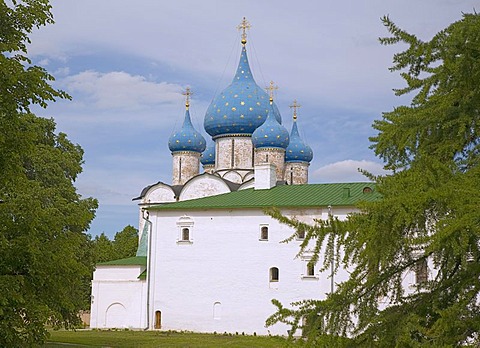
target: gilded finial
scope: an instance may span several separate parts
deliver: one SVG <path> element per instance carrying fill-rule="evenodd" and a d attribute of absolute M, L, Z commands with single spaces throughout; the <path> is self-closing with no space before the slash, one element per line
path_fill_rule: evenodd
<path fill-rule="evenodd" d="M 297 109 L 302 106 L 296 102 L 298 101 L 296 99 L 294 100 L 292 105 L 289 105 L 290 108 L 293 108 L 293 120 L 296 121 L 297 119 Z"/>
<path fill-rule="evenodd" d="M 277 90 L 278 88 L 278 86 L 275 86 L 273 81 L 270 81 L 270 85 L 265 89 L 268 90 L 268 91 L 270 98 L 269 97 L 270 103 L 273 103 L 273 96 L 274 90 Z"/>
<path fill-rule="evenodd" d="M 193 93 L 190 88 L 190 87 L 187 86 L 185 91 L 181 93 L 183 94 L 182 95 L 186 96 L 186 100 L 185 105 L 187 110 L 189 109 L 190 103 L 189 105 L 190 98 L 193 94 Z"/>
<path fill-rule="evenodd" d="M 247 36 L 246 31 L 250 29 L 251 27 L 250 23 L 247 21 L 245 17 L 243 17 L 243 19 L 240 25 L 237 26 L 237 29 L 243 31 L 241 36 L 242 38 L 241 42 L 244 47 L 247 42 Z"/>

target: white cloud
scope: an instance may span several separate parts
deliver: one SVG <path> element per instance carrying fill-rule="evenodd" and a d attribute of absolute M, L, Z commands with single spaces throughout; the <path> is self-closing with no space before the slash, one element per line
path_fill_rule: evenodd
<path fill-rule="evenodd" d="M 68 76 L 70 72 L 70 68 L 68 67 L 62 67 L 55 70 L 54 75 L 55 76 L 59 77 L 64 76 Z"/>
<path fill-rule="evenodd" d="M 125 72 L 119 71 L 104 73 L 88 70 L 75 75 L 64 78 L 61 82 L 67 92 L 72 94 L 79 93 L 85 95 L 88 103 L 102 109 L 138 109 L 147 105 L 169 103 L 176 103 L 183 98 L 181 94 L 181 86 L 164 82 L 158 83 L 152 81 L 148 81 L 146 77 L 138 75 L 132 75 Z"/>
<path fill-rule="evenodd" d="M 328 164 L 315 170 L 312 174 L 313 177 L 319 181 L 324 182 L 356 182 L 369 181 L 369 179 L 359 172 L 359 168 L 375 175 L 385 174 L 388 172 L 383 169 L 383 165 L 380 163 L 364 160 L 344 160 L 334 163 Z"/>
<path fill-rule="evenodd" d="M 49 59 L 46 58 L 41 60 L 38 63 L 38 65 L 42 66 L 46 66 L 49 65 L 50 62 Z"/>

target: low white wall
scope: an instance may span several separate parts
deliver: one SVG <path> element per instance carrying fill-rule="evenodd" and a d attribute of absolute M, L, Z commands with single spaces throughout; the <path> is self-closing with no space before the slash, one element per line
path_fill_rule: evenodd
<path fill-rule="evenodd" d="M 146 281 L 137 278 L 145 268 L 141 266 L 97 266 L 92 283 L 91 313 L 90 324 L 90 328 L 144 328 L 147 326 L 146 321 Z"/>

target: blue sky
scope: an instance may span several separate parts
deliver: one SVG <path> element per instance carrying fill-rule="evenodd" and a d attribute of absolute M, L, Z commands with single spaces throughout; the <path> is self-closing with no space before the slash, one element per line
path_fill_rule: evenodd
<path fill-rule="evenodd" d="M 189 85 L 195 93 L 190 106 L 194 126 L 203 132 L 203 118 L 210 101 L 232 80 L 240 53 L 240 34 L 236 28 L 244 15 L 251 24 L 247 47 L 250 62 L 257 84 L 266 87 L 271 79 L 280 87 L 275 97 L 285 125 L 290 131 L 292 114 L 289 106 L 295 98 L 302 106 L 299 110 L 299 130 L 315 153 L 310 169 L 310 182 L 340 182 L 365 180 L 356 170 L 360 167 L 378 174 L 382 172 L 382 164 L 369 148 L 368 137 L 373 136 L 372 122 L 394 107 L 408 102 L 408 98 L 395 97 L 391 89 L 405 85 L 397 74 L 389 72 L 393 55 L 405 46 L 381 46 L 377 38 L 388 35 L 379 18 L 387 15 L 402 28 L 425 40 L 461 17 L 462 12 L 473 12 L 477 1 L 466 0 L 342 1 L 331 2 L 309 1 L 195 1 L 57 0 L 52 2 L 56 24 L 40 29 L 33 34 L 29 53 L 34 63 L 43 66 L 56 77 L 55 86 L 68 92 L 74 100 L 54 102 L 45 110 L 36 110 L 37 115 L 56 119 L 58 131 L 65 132 L 74 143 L 80 144 L 85 151 L 84 171 L 75 184 L 82 195 L 98 198 L 100 206 L 89 233 L 113 235 L 129 224 L 138 226 L 138 210 L 132 198 L 138 196 L 144 186 L 160 181 L 171 183 L 171 157 L 167 145 L 168 137 L 183 121 L 184 103 L 181 91 Z"/>

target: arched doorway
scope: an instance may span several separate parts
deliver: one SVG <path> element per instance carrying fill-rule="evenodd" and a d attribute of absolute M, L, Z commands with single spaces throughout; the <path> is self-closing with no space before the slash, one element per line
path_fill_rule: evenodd
<path fill-rule="evenodd" d="M 124 306 L 120 303 L 113 303 L 107 308 L 105 316 L 105 327 L 110 328 L 122 328 L 126 327 L 125 322 L 126 314 L 126 310 Z"/>
<path fill-rule="evenodd" d="M 155 314 L 154 330 L 155 329 L 161 329 L 161 311 L 156 311 Z"/>

